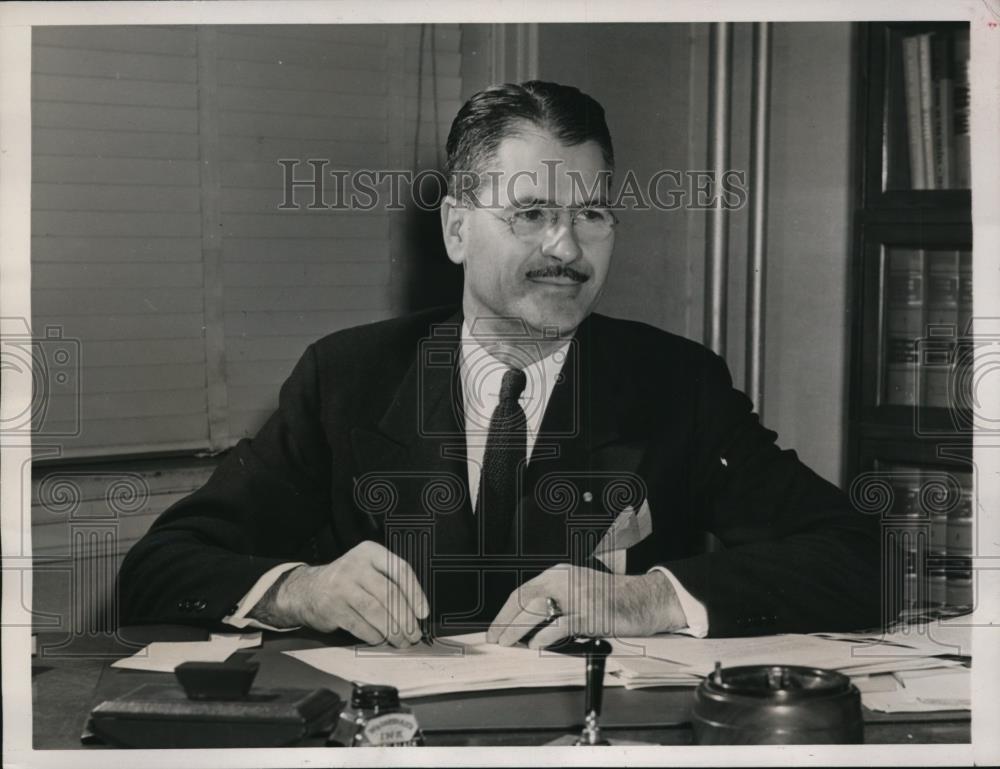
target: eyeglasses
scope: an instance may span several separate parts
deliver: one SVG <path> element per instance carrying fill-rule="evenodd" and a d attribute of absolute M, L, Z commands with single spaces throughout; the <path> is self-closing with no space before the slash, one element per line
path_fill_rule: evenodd
<path fill-rule="evenodd" d="M 518 209 L 506 216 L 497 214 L 487 209 L 483 209 L 493 217 L 506 223 L 514 235 L 522 240 L 531 242 L 541 240 L 544 235 L 556 226 L 562 211 L 571 213 L 571 224 L 576 238 L 583 243 L 599 242 L 610 237 L 619 220 L 609 208 L 591 206 L 576 208 L 566 208 L 555 206 L 531 206 Z"/>

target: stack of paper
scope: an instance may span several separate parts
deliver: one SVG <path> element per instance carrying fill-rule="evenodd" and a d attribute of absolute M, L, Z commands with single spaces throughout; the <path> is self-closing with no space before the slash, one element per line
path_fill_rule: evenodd
<path fill-rule="evenodd" d="M 903 646 L 900 637 L 841 634 L 788 635 L 727 639 L 694 639 L 667 635 L 646 639 L 623 639 L 639 656 L 617 658 L 618 675 L 629 689 L 650 686 L 684 685 L 683 674 L 708 675 L 718 660 L 725 667 L 761 664 L 797 665 L 837 670 L 856 680 L 880 674 L 927 671 L 961 676 L 966 670 L 959 661 L 932 655 L 947 653 L 955 647 L 941 647 L 939 643 L 944 634 L 938 632 L 935 643 L 928 641 L 926 636 L 917 636 L 913 647 Z M 894 692 L 896 687 L 882 682 L 867 681 L 866 686 Z M 615 642 L 616 653 L 625 649 L 624 642 Z"/>
<path fill-rule="evenodd" d="M 286 653 L 325 672 L 359 683 L 380 683 L 395 686 L 405 698 L 444 693 L 522 687 L 583 686 L 584 670 L 580 658 L 519 647 L 503 647 L 486 643 L 484 633 L 440 639 L 434 647 L 416 646 L 404 650 L 360 646 L 311 649 Z M 632 688 L 651 686 L 694 686 L 721 661 L 724 666 L 755 664 L 795 664 L 834 669 L 852 663 L 850 643 L 802 635 L 792 635 L 735 639 L 696 639 L 684 636 L 667 635 L 650 638 L 622 638 L 613 640 L 613 652 L 607 661 L 605 685 Z"/>
<path fill-rule="evenodd" d="M 630 657 L 628 658 L 611 658 L 608 666 L 610 677 L 624 685 L 626 689 L 632 689 L 657 686 L 697 686 L 703 678 L 683 665 L 651 657 Z"/>
<path fill-rule="evenodd" d="M 971 709 L 970 690 L 970 670 L 958 658 L 970 658 L 972 628 L 978 623 L 974 614 L 908 625 L 888 632 L 820 634 L 824 637 L 850 643 L 853 647 L 854 664 L 840 669 L 858 684 L 863 676 L 875 676 L 866 680 L 876 684 L 866 689 L 860 686 L 864 705 L 870 709 L 892 713 Z"/>
<path fill-rule="evenodd" d="M 741 638 L 700 639 L 683 636 L 663 635 L 650 638 L 635 638 L 614 640 L 615 652 L 620 655 L 619 664 L 627 667 L 635 657 L 645 657 L 683 665 L 686 672 L 703 677 L 713 671 L 717 660 L 724 667 L 764 664 L 798 665 L 836 669 L 853 662 L 851 644 L 807 635 L 788 634 L 784 635 Z M 627 652 L 632 656 L 624 656 Z"/>
<path fill-rule="evenodd" d="M 613 639 L 613 652 L 607 661 L 605 685 L 635 688 L 658 686 L 695 686 L 713 670 L 717 661 L 724 667 L 765 664 L 802 666 L 838 670 L 852 677 L 876 708 L 903 707 L 910 701 L 910 707 L 950 709 L 965 701 L 960 691 L 967 691 L 968 670 L 958 660 L 936 655 L 954 653 L 955 645 L 941 647 L 945 632 L 930 635 L 912 635 L 913 645 L 905 645 L 900 635 L 843 634 L 785 635 L 744 638 L 700 639 L 676 635 Z M 440 639 L 433 647 L 418 645 L 405 650 L 361 646 L 311 649 L 286 653 L 321 670 L 353 682 L 389 684 L 399 689 L 401 696 L 412 698 L 435 694 L 524 687 L 583 686 L 584 670 L 580 658 L 521 647 L 504 647 L 486 643 L 484 633 Z M 939 697 L 931 697 L 926 689 L 939 679 L 946 682 Z M 966 649 L 957 630 L 952 630 L 957 648 Z"/>
<path fill-rule="evenodd" d="M 485 632 L 439 639 L 432 647 L 418 645 L 404 649 L 385 647 L 332 647 L 284 652 L 289 655 L 325 672 L 356 683 L 376 683 L 397 687 L 401 697 L 412 698 L 447 693 L 512 688 L 573 686 L 584 685 L 584 664 L 581 658 L 518 647 L 507 647 L 486 643 Z M 606 685 L 615 686 L 616 682 L 607 677 Z"/>
<path fill-rule="evenodd" d="M 890 676 L 880 676 L 880 678 L 891 678 L 895 686 L 889 691 L 862 692 L 862 702 L 869 709 L 891 713 L 951 710 L 971 710 L 970 673 L 969 668 L 955 667 L 956 668 L 898 672 Z"/>
<path fill-rule="evenodd" d="M 784 635 L 746 638 L 698 639 L 682 636 L 666 635 L 649 638 L 618 639 L 614 642 L 616 674 L 629 689 L 657 686 L 696 685 L 714 669 L 717 661 L 724 667 L 764 664 L 798 665 L 838 670 L 853 663 L 852 645 L 840 641 L 806 635 Z"/>
<path fill-rule="evenodd" d="M 888 632 L 854 633 L 822 633 L 817 636 L 863 644 L 865 648 L 857 649 L 856 656 L 860 657 L 897 659 L 904 656 L 934 656 L 938 655 L 971 656 L 971 641 L 972 629 L 977 621 L 975 615 L 966 615 L 948 619 L 904 626 Z"/>

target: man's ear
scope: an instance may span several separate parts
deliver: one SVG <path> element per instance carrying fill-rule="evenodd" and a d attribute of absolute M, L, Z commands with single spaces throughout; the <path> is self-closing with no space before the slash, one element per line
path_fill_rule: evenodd
<path fill-rule="evenodd" d="M 440 211 L 443 238 L 449 259 L 456 265 L 462 264 L 465 259 L 465 241 L 467 233 L 467 223 L 466 218 L 470 210 L 459 205 L 453 196 L 447 194 L 441 202 Z"/>

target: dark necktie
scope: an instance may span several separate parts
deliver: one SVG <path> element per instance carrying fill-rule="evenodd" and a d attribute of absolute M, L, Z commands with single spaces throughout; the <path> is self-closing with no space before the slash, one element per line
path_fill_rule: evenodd
<path fill-rule="evenodd" d="M 527 454 L 527 430 L 525 414 L 518 400 L 526 385 L 526 375 L 521 369 L 510 369 L 504 374 L 500 389 L 499 402 L 492 415 L 485 449 L 476 510 L 477 519 L 482 522 L 485 539 L 485 552 L 495 554 L 509 553 L 513 519 L 517 503 L 517 470 L 525 463 Z"/>

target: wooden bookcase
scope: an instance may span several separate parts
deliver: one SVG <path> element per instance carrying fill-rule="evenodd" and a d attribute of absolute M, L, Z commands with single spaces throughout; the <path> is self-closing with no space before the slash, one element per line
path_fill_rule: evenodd
<path fill-rule="evenodd" d="M 904 608 L 915 611 L 959 608 L 972 604 L 972 489 L 970 384 L 972 343 L 968 327 L 971 310 L 971 193 L 968 187 L 967 78 L 968 25 L 963 23 L 880 23 L 861 23 L 858 37 L 856 178 L 852 271 L 850 367 L 846 481 L 856 505 L 882 518 L 886 542 L 899 541 L 906 555 L 908 577 L 904 580 Z"/>

